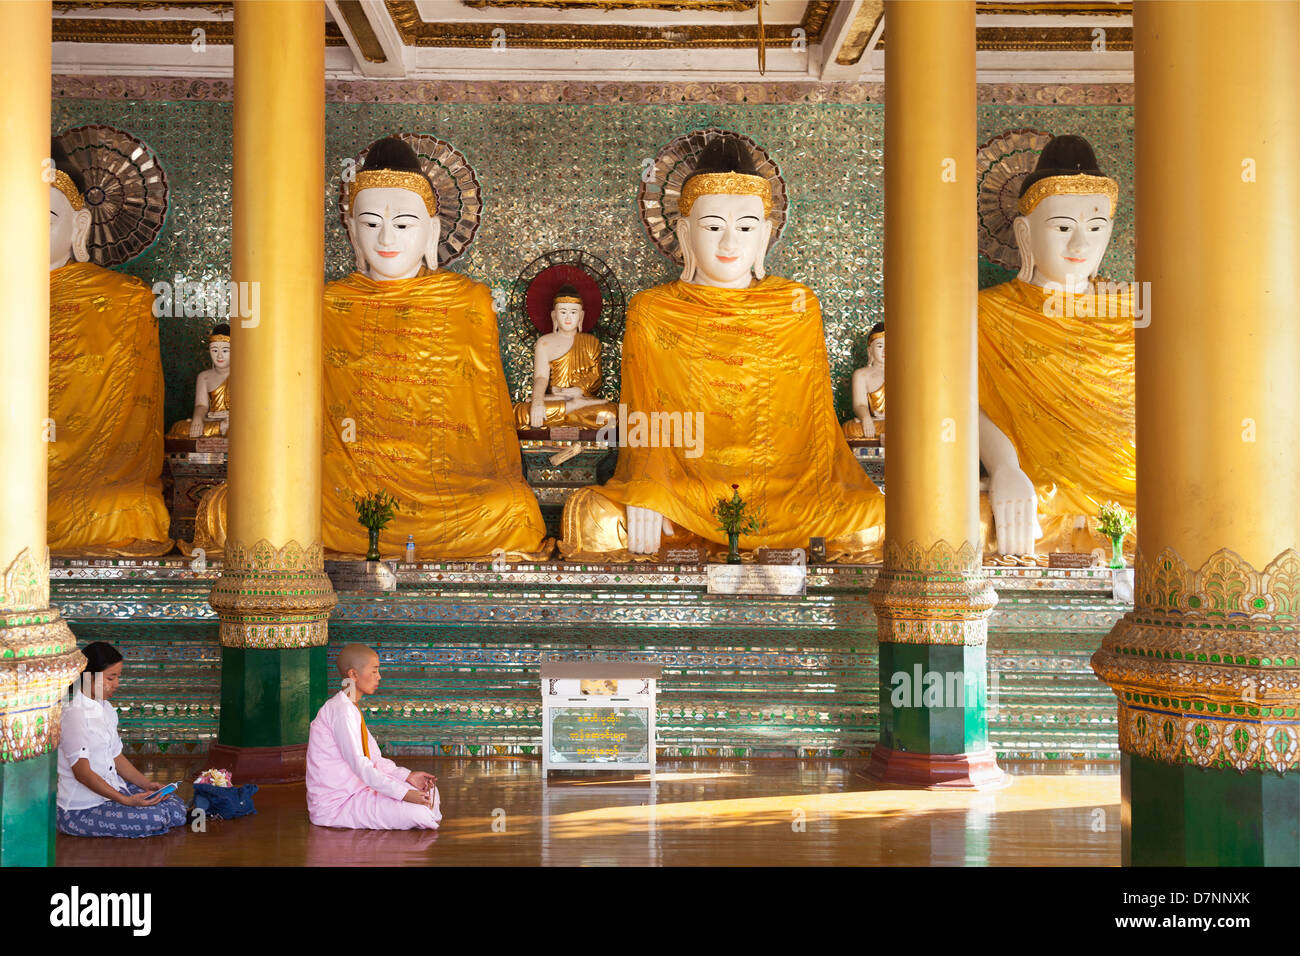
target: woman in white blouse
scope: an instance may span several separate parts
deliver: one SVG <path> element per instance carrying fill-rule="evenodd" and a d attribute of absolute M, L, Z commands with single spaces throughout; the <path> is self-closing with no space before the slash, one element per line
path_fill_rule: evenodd
<path fill-rule="evenodd" d="M 63 707 L 61 739 L 58 750 L 57 828 L 62 833 L 79 836 L 144 837 L 158 835 L 186 821 L 184 804 L 175 796 L 159 797 L 159 788 L 145 777 L 125 756 L 117 729 L 117 713 L 109 701 L 119 687 L 123 666 L 121 653 L 107 642 L 93 642 L 82 649 L 88 663 L 70 702 Z"/>

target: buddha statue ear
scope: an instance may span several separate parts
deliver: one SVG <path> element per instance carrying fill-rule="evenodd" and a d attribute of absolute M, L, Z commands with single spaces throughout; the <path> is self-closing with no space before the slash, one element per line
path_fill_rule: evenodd
<path fill-rule="evenodd" d="M 92 215 L 90 210 L 84 206 L 81 210 L 74 212 L 73 217 L 72 244 L 72 258 L 79 263 L 89 261 L 90 257 L 88 249 L 88 238 L 92 221 Z"/>
<path fill-rule="evenodd" d="M 435 215 L 431 217 L 431 227 L 430 238 L 424 254 L 424 261 L 430 271 L 438 271 L 438 248 L 440 239 L 441 223 L 439 216 Z"/>
<path fill-rule="evenodd" d="M 368 263 L 358 242 L 355 230 L 355 219 L 350 215 L 345 221 L 346 228 L 350 243 L 353 249 L 354 253 L 355 270 L 363 274 L 368 274 Z"/>
<path fill-rule="evenodd" d="M 765 219 L 760 229 L 760 239 L 753 269 L 754 277 L 761 281 L 765 276 L 765 256 L 773 229 L 773 222 L 769 219 Z"/>
<path fill-rule="evenodd" d="M 693 282 L 697 268 L 689 238 L 689 223 L 685 217 L 679 217 L 674 230 L 683 258 L 683 267 L 680 279 L 685 282 Z"/>
<path fill-rule="evenodd" d="M 1022 282 L 1031 283 L 1035 268 L 1030 241 L 1030 226 L 1026 217 L 1022 215 L 1013 220 L 1013 228 L 1020 259 L 1020 268 L 1017 276 Z"/>

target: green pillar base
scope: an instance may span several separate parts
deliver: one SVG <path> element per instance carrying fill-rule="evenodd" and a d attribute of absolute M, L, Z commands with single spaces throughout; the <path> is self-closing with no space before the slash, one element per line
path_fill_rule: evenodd
<path fill-rule="evenodd" d="M 1300 770 L 1284 773 L 1201 768 L 1190 765 L 1173 765 L 1133 755 L 1122 754 L 1122 862 L 1128 866 L 1300 866 Z"/>
<path fill-rule="evenodd" d="M 210 752 L 217 765 L 232 770 L 238 783 L 301 781 L 305 768 L 305 752 L 310 722 L 326 699 L 327 692 L 327 648 L 323 646 L 283 649 L 222 648 L 222 701 L 218 740 Z"/>
<path fill-rule="evenodd" d="M 985 645 L 881 643 L 879 656 L 881 735 L 867 774 L 881 783 L 950 789 L 981 789 L 1005 784 L 1005 776 L 997 765 L 988 741 L 986 649 Z"/>
<path fill-rule="evenodd" d="M 47 867 L 55 864 L 55 816 L 57 785 L 57 752 L 49 752 L 28 759 L 12 763 L 0 763 L 0 867 Z"/>

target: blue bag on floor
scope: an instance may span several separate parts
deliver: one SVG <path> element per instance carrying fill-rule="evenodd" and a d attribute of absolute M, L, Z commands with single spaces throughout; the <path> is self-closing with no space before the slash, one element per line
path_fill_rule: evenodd
<path fill-rule="evenodd" d="M 203 810 L 208 817 L 218 819 L 231 819 L 245 815 L 256 813 L 252 799 L 259 787 L 255 784 L 250 784 L 232 787 L 221 787 L 208 784 L 195 783 L 193 786 L 194 794 L 193 806 Z"/>

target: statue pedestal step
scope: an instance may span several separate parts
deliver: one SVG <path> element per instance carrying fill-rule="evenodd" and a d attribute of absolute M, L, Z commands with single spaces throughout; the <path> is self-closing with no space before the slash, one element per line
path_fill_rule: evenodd
<path fill-rule="evenodd" d="M 880 570 L 873 566 L 810 565 L 803 594 L 709 594 L 707 568 L 700 565 L 569 565 L 557 562 L 506 565 L 459 563 L 398 564 L 396 592 L 342 591 L 329 624 L 330 643 L 321 675 L 336 689 L 331 662 L 341 646 L 357 640 L 377 648 L 385 668 L 380 693 L 367 701 L 367 722 L 389 754 L 449 756 L 536 755 L 542 738 L 537 674 L 549 662 L 622 661 L 663 667 L 655 720 L 661 756 L 740 759 L 770 756 L 866 759 L 879 738 L 879 650 L 869 592 Z M 80 642 L 102 639 L 117 645 L 130 663 L 116 704 L 128 753 L 203 753 L 216 738 L 220 716 L 222 651 L 208 595 L 221 568 L 194 569 L 183 557 L 156 559 L 54 559 L 51 570 L 52 603 L 68 617 Z M 1000 759 L 1117 759 L 1117 719 L 1114 695 L 1094 674 L 1088 661 L 1112 626 L 1131 607 L 1113 599 L 1110 569 L 989 568 L 1000 601 L 989 619 L 988 678 L 989 743 Z"/>
<path fill-rule="evenodd" d="M 164 496 L 171 519 L 169 537 L 188 541 L 193 539 L 195 519 L 200 498 L 205 491 L 226 481 L 228 439 L 223 437 L 191 439 L 166 438 L 164 443 L 165 451 L 163 474 Z"/>

